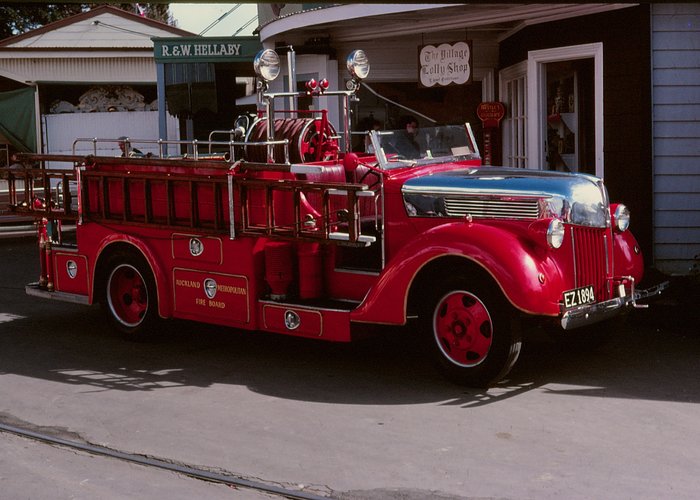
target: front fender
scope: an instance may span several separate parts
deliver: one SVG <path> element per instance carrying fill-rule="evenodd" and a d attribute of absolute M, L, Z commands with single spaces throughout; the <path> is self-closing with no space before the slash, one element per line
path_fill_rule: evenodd
<path fill-rule="evenodd" d="M 617 276 L 632 276 L 637 284 L 641 282 L 644 272 L 644 261 L 637 240 L 629 230 L 622 233 L 613 230 L 613 252 L 614 274 Z"/>
<path fill-rule="evenodd" d="M 555 316 L 559 314 L 558 300 L 563 288 L 562 274 L 551 254 L 551 250 L 520 234 L 498 227 L 484 225 L 477 223 L 455 222 L 436 227 L 424 232 L 400 250 L 381 274 L 376 285 L 372 288 L 358 308 L 351 313 L 351 320 L 357 322 L 393 324 L 404 324 L 406 320 L 408 297 L 412 282 L 423 267 L 436 259 L 447 256 L 458 256 L 477 264 L 491 275 L 511 304 L 518 309 L 529 314 Z"/>

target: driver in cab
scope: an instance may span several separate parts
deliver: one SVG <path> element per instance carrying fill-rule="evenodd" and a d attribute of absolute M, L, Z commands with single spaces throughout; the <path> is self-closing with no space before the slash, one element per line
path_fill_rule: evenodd
<path fill-rule="evenodd" d="M 407 159 L 415 159 L 420 157 L 420 147 L 417 140 L 418 128 L 418 123 L 415 117 L 411 116 L 402 117 L 402 129 L 396 133 L 395 140 L 393 147 L 399 155 Z"/>

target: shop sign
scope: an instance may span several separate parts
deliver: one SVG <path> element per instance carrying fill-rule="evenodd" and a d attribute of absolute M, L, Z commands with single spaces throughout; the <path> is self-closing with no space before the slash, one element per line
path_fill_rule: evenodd
<path fill-rule="evenodd" d="M 500 122 L 505 115 L 505 106 L 500 102 L 481 102 L 477 108 L 477 115 L 483 123 L 483 128 L 498 128 Z"/>
<path fill-rule="evenodd" d="M 445 43 L 438 46 L 428 45 L 419 48 L 419 63 L 420 69 L 419 82 L 423 87 L 444 86 L 455 84 L 460 85 L 472 82 L 472 60 L 471 41 L 461 42 Z"/>
<path fill-rule="evenodd" d="M 211 44 L 211 43 L 188 43 L 184 44 L 161 45 L 161 56 L 165 58 L 169 57 L 194 56 L 236 56 L 240 55 L 241 45 L 232 43 Z"/>
<path fill-rule="evenodd" d="M 154 38 L 154 58 L 158 63 L 179 62 L 220 62 L 251 61 L 261 46 L 257 37 L 248 37 L 184 38 Z"/>

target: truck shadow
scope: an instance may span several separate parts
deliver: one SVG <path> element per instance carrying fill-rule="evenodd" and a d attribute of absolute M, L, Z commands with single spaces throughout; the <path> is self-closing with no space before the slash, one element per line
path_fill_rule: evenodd
<path fill-rule="evenodd" d="M 568 345 L 565 340 L 552 338 L 541 332 L 535 332 L 524 344 L 520 359 L 508 377 L 480 397 L 463 401 L 464 406 L 480 406 L 517 396 L 536 389 L 552 396 L 588 396 L 602 398 L 637 399 L 695 403 L 700 402 L 700 379 L 697 359 L 700 354 L 700 335 L 691 324 L 687 326 L 663 326 L 660 321 L 648 321 L 648 317 L 642 316 L 635 319 L 630 318 L 625 325 L 617 330 L 610 329 L 611 340 L 598 348 L 589 349 Z"/>
<path fill-rule="evenodd" d="M 536 390 L 555 396 L 568 395 L 700 403 L 700 380 L 697 360 L 700 356 L 700 338 L 691 325 L 685 328 L 672 325 L 668 328 L 646 321 L 632 321 L 615 333 L 609 343 L 596 351 L 583 352 L 536 333 L 525 343 L 518 363 L 507 379 L 488 390 L 468 389 L 452 385 L 435 372 L 417 342 L 407 341 L 409 332 L 385 328 L 363 340 L 350 344 L 335 344 L 275 335 L 253 333 L 180 321 L 167 322 L 167 337 L 152 343 L 131 343 L 110 332 L 101 308 L 42 302 L 41 306 L 27 297 L 14 294 L 0 313 L 0 374 L 14 374 L 81 386 L 83 391 L 151 391 L 181 386 L 205 388 L 214 384 L 242 385 L 255 392 L 281 398 L 318 402 L 352 404 L 413 404 L 429 402 L 466 408 L 492 404 Z"/>

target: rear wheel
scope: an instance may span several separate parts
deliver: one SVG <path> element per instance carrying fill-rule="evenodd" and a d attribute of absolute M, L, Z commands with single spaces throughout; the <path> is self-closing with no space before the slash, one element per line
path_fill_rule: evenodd
<path fill-rule="evenodd" d="M 453 278 L 437 288 L 426 303 L 420 316 L 423 333 L 439 370 L 449 379 L 461 385 L 484 387 L 499 380 L 508 373 L 517 360 L 521 346 L 520 330 L 512 308 L 495 286 L 481 283 L 469 283 L 468 279 Z"/>
<path fill-rule="evenodd" d="M 143 259 L 134 255 L 118 255 L 111 259 L 108 267 L 104 293 L 104 302 L 113 325 L 126 337 L 133 340 L 146 340 L 155 334 L 158 317 L 157 310 L 157 298 L 154 279 L 149 267 Z"/>

